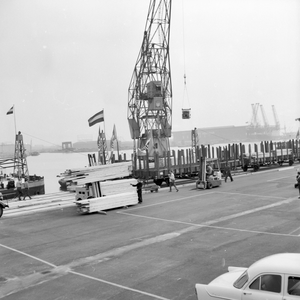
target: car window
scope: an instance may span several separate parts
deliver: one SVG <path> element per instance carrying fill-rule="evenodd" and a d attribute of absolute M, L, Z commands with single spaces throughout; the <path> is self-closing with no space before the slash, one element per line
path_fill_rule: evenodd
<path fill-rule="evenodd" d="M 257 278 L 251 283 L 249 287 L 250 289 L 261 290 L 270 292 L 279 293 L 281 292 L 281 276 L 279 275 L 269 274 L 265 274 L 267 275 L 263 275 Z"/>
<path fill-rule="evenodd" d="M 233 284 L 235 288 L 241 289 L 245 284 L 247 282 L 249 277 L 248 278 L 248 274 L 246 270 L 234 283 L 235 284 Z"/>
<path fill-rule="evenodd" d="M 288 279 L 288 294 L 293 295 L 295 295 L 300 296 L 300 277 L 289 276 Z"/>

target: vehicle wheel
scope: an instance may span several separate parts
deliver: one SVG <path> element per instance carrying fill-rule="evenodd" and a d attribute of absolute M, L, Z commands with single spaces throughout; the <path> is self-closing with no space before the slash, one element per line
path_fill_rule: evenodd
<path fill-rule="evenodd" d="M 3 208 L 4 207 L 0 206 L 0 219 L 2 217 L 3 213 Z"/>
<path fill-rule="evenodd" d="M 290 159 L 289 162 L 289 166 L 292 166 L 294 162 L 294 161 Z"/>
<path fill-rule="evenodd" d="M 211 189 L 213 187 L 211 182 L 207 182 L 207 189 Z"/>

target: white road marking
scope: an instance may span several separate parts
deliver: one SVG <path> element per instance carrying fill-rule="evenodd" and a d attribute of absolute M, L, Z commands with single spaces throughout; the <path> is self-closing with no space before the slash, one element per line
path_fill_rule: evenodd
<path fill-rule="evenodd" d="M 130 212 L 134 209 L 130 209 L 126 212 L 117 212 L 117 213 L 126 215 L 155 220 L 172 223 L 177 224 L 181 224 L 191 226 L 212 228 L 217 229 L 234 231 L 261 234 L 276 236 L 299 236 L 297 235 L 288 234 L 282 233 L 277 233 L 265 232 L 254 230 L 243 229 L 239 229 L 227 227 L 214 226 L 212 225 L 220 222 L 225 221 L 250 214 L 259 211 L 290 203 L 299 199 L 295 198 L 289 198 L 282 201 L 245 211 L 231 215 L 226 216 L 200 224 L 189 222 L 179 221 L 161 218 L 154 217 L 135 214 Z M 143 206 L 139 207 L 142 208 Z"/>
<path fill-rule="evenodd" d="M 121 285 L 113 282 L 108 281 L 91 276 L 74 271 L 70 270 L 66 270 L 66 272 L 72 274 L 97 281 L 112 286 L 120 288 L 126 290 L 144 295 L 151 297 L 155 299 L 164 300 L 172 300 L 170 299 L 153 294 L 139 290 Z M 60 266 L 57 266 L 51 263 L 34 256 L 31 255 L 24 252 L 8 246 L 1 244 L 0 245 L 0 246 L 9 250 L 20 254 L 43 263 L 54 268 L 60 268 Z"/>
<path fill-rule="evenodd" d="M 284 177 L 273 179 L 267 180 L 267 182 L 278 181 L 282 179 L 285 179 L 293 177 L 291 176 L 286 176 L 288 177 Z"/>

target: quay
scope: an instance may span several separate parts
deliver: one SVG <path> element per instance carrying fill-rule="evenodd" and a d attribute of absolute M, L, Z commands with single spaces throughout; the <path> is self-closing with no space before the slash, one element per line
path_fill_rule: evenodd
<path fill-rule="evenodd" d="M 1 223 L 0 264 L 1 271 L 0 290 L 0 298 L 23 299 L 68 299 L 135 300 L 139 299 L 190 300 L 195 299 L 195 283 L 207 283 L 219 275 L 227 271 L 229 265 L 246 267 L 261 258 L 275 253 L 288 252 L 299 252 L 300 242 L 298 190 L 294 188 L 297 165 L 280 167 L 270 170 L 244 173 L 234 176 L 234 182 L 223 183 L 220 187 L 209 190 L 198 190 L 191 184 L 179 186 L 179 193 L 174 193 L 162 188 L 156 193 L 143 193 L 143 204 L 125 208 L 109 210 L 106 215 L 97 214 L 81 215 L 77 214 L 75 204 L 62 209 L 58 206 L 54 209 L 10 217 L 4 213 Z"/>

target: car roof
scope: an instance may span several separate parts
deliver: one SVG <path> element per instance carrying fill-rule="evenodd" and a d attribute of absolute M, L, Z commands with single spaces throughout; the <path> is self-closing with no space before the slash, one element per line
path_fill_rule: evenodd
<path fill-rule="evenodd" d="M 259 260 L 253 264 L 248 268 L 248 272 L 251 277 L 255 276 L 261 273 L 280 273 L 298 275 L 300 276 L 300 253 L 281 253 L 268 256 Z"/>

